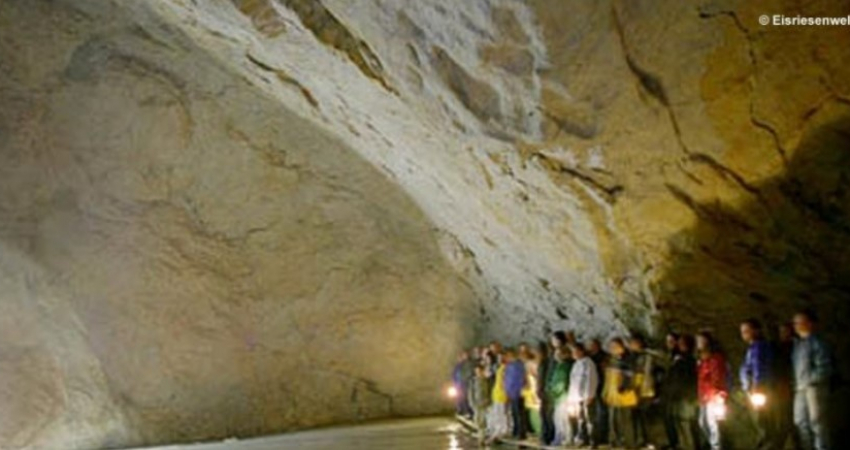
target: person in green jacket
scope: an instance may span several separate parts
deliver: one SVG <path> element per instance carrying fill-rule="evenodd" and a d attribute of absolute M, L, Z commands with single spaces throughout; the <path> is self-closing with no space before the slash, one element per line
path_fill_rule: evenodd
<path fill-rule="evenodd" d="M 569 389 L 569 380 L 573 362 L 569 351 L 565 346 L 558 349 L 555 355 L 555 363 L 548 375 L 546 386 L 546 392 L 547 398 L 555 408 L 554 420 L 555 428 L 555 437 L 551 445 L 556 446 L 567 443 L 565 442 L 571 436 L 570 419 L 567 404 L 567 393 Z"/>

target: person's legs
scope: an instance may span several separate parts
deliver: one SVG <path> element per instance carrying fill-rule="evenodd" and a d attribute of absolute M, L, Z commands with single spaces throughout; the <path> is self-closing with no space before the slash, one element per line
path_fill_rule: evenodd
<path fill-rule="evenodd" d="M 647 423 L 647 410 L 649 406 L 648 402 L 642 401 L 637 407 L 633 409 L 632 416 L 633 436 L 634 444 L 639 447 L 643 447 L 648 444 Z"/>
<path fill-rule="evenodd" d="M 722 440 L 718 418 L 706 407 L 706 425 L 709 447 L 712 450 L 720 450 L 722 446 Z"/>
<path fill-rule="evenodd" d="M 477 429 L 476 432 L 479 442 L 481 442 L 485 439 L 486 429 L 487 431 L 486 417 L 487 409 L 479 405 L 475 405 L 473 409 L 473 417 L 474 423 Z"/>
<path fill-rule="evenodd" d="M 555 409 L 554 415 L 555 435 L 552 441 L 552 445 L 561 445 L 565 443 L 569 436 L 569 420 L 566 400 L 562 399 L 558 403 Z"/>
<path fill-rule="evenodd" d="M 829 450 L 829 429 L 827 425 L 828 417 L 826 411 L 828 399 L 828 388 L 825 386 L 815 386 L 807 389 L 806 396 L 810 426 L 812 431 L 815 450 Z"/>
<path fill-rule="evenodd" d="M 689 417 L 677 417 L 676 425 L 678 442 L 677 443 L 676 449 L 685 450 L 698 450 L 699 446 L 698 447 L 700 431 L 696 417 L 692 415 Z"/>
<path fill-rule="evenodd" d="M 667 446 L 671 449 L 675 449 L 679 448 L 678 417 L 676 409 L 677 403 L 671 399 L 664 402 L 664 423 L 667 439 Z"/>
<path fill-rule="evenodd" d="M 772 434 L 773 425 L 771 421 L 770 411 L 765 409 L 760 410 L 750 409 L 750 414 L 756 430 L 756 449 L 763 450 L 770 449 L 774 445 L 773 440 L 773 432 Z"/>
<path fill-rule="evenodd" d="M 794 409 L 793 413 L 794 421 L 798 436 L 800 449 L 805 450 L 813 450 L 813 443 L 814 439 L 810 421 L 806 389 L 798 389 L 794 395 Z"/>
<path fill-rule="evenodd" d="M 597 438 L 597 444 L 605 444 L 609 442 L 609 408 L 604 402 L 598 399 L 594 403 L 596 406 L 594 413 L 595 417 L 594 418 L 595 424 L 594 428 Z"/>
<path fill-rule="evenodd" d="M 511 436 L 515 438 L 518 436 L 518 429 L 520 422 L 520 413 L 519 408 L 518 399 L 509 399 L 510 414 L 512 419 L 512 425 Z"/>
<path fill-rule="evenodd" d="M 541 428 L 540 439 L 542 443 L 547 445 L 551 443 L 554 437 L 554 426 L 553 417 L 554 409 L 548 399 L 542 399 L 541 402 L 540 412 L 541 418 Z"/>
<path fill-rule="evenodd" d="M 526 410 L 523 397 L 520 397 L 511 401 L 512 407 L 512 415 L 514 422 L 514 437 L 523 440 L 527 438 L 528 424 L 528 411 Z"/>
<path fill-rule="evenodd" d="M 777 401 L 775 406 L 775 446 L 777 450 L 784 449 L 790 435 L 794 443 L 794 449 L 799 447 L 793 427 L 793 397 L 787 393 L 780 393 L 777 397 Z"/>
<path fill-rule="evenodd" d="M 580 406 L 578 421 L 579 439 L 579 443 L 584 444 L 595 445 L 595 441 L 593 437 L 592 410 L 592 407 L 583 401 Z"/>
<path fill-rule="evenodd" d="M 637 414 L 637 407 L 632 407 L 630 408 L 623 408 L 620 413 L 624 416 L 620 419 L 623 435 L 623 446 L 627 448 L 634 448 L 637 444 L 637 432 L 635 426 L 635 414 Z"/>
<path fill-rule="evenodd" d="M 620 428 L 618 421 L 619 417 L 619 412 L 620 408 L 616 407 L 610 407 L 608 411 L 608 431 L 609 433 L 608 438 L 609 444 L 613 447 L 622 446 L 622 438 Z"/>

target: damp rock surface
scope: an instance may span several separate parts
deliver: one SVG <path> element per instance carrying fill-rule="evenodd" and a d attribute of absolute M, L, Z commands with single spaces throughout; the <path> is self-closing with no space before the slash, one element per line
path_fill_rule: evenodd
<path fill-rule="evenodd" d="M 850 101 L 850 27 L 776 27 L 759 25 L 759 15 L 847 16 L 848 1 L 678 2 L 545 0 L 392 1 L 308 0 L 1 0 L 0 10 L 0 352 L 0 448 L 101 448 L 251 436 L 327 424 L 439 412 L 447 406 L 439 394 L 458 348 L 484 339 L 533 340 L 554 329 L 574 328 L 580 337 L 605 337 L 631 329 L 651 334 L 709 326 L 719 332 L 735 364 L 741 347 L 734 334 L 738 320 L 751 315 L 776 324 L 800 306 L 815 306 L 840 359 L 847 362 L 848 286 Z"/>

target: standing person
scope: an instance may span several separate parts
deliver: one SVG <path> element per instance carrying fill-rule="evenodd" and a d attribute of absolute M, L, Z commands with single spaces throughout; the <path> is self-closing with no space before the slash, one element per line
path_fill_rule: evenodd
<path fill-rule="evenodd" d="M 797 312 L 793 319 L 793 325 L 799 338 L 794 345 L 792 355 L 795 385 L 794 402 L 794 422 L 798 431 L 799 443 L 803 450 L 826 450 L 830 449 L 827 412 L 830 383 L 833 373 L 833 365 L 830 351 L 827 345 L 816 332 L 817 316 L 811 311 Z"/>
<path fill-rule="evenodd" d="M 555 429 L 554 437 L 549 444 L 555 446 L 566 444 L 571 433 L 570 428 L 570 420 L 567 399 L 567 394 L 569 387 L 570 375 L 573 363 L 566 345 L 562 345 L 556 349 L 555 355 L 556 363 L 549 375 L 549 379 L 547 383 L 547 395 L 550 401 L 554 406 L 553 422 Z"/>
<path fill-rule="evenodd" d="M 666 361 L 666 369 L 664 379 L 660 387 L 661 395 L 661 402 L 663 409 L 663 417 L 665 430 L 667 438 L 667 447 L 670 449 L 677 449 L 679 445 L 679 439 L 677 427 L 676 407 L 677 405 L 677 396 L 671 394 L 672 386 L 671 376 L 674 368 L 678 361 L 682 359 L 678 348 L 680 336 L 677 333 L 671 332 L 665 336 Z"/>
<path fill-rule="evenodd" d="M 510 431 L 511 425 L 508 407 L 508 398 L 506 392 L 504 383 L 506 367 L 501 354 L 497 354 L 493 352 L 496 361 L 495 365 L 496 369 L 493 375 L 493 383 L 491 391 L 491 403 L 486 420 L 487 424 L 487 428 L 488 442 L 491 443 L 498 439 L 507 435 Z"/>
<path fill-rule="evenodd" d="M 722 441 L 719 422 L 725 419 L 726 411 L 726 401 L 728 397 L 728 382 L 727 363 L 712 335 L 708 332 L 700 332 L 697 336 L 697 348 L 698 358 L 697 375 L 699 410 L 699 422 L 700 428 L 711 450 L 720 450 L 722 446 Z"/>
<path fill-rule="evenodd" d="M 502 345 L 497 341 L 492 341 L 488 347 L 489 353 L 494 356 L 492 363 L 491 369 L 491 373 L 495 377 L 496 370 L 501 363 L 500 359 L 501 359 L 503 351 Z"/>
<path fill-rule="evenodd" d="M 742 389 L 748 399 L 748 403 L 757 431 L 756 449 L 775 449 L 775 408 L 773 404 L 775 398 L 772 380 L 771 368 L 773 363 L 773 355 L 771 345 L 763 338 L 763 330 L 760 321 L 751 318 L 741 323 L 740 332 L 742 340 L 748 345 L 743 362 L 739 370 L 739 377 Z"/>
<path fill-rule="evenodd" d="M 634 430 L 631 431 L 634 411 L 638 403 L 638 398 L 634 383 L 635 371 L 635 364 L 633 355 L 629 353 L 623 340 L 619 338 L 613 338 L 609 344 L 611 358 L 606 371 L 603 392 L 603 397 L 609 408 L 609 443 L 612 447 L 623 446 L 630 448 L 634 448 Z"/>
<path fill-rule="evenodd" d="M 452 376 L 453 384 L 457 392 L 456 405 L 456 413 L 461 416 L 470 417 L 471 411 L 467 397 L 468 385 L 471 379 L 473 366 L 470 360 L 469 352 L 464 350 L 460 352 L 457 363 L 454 368 Z"/>
<path fill-rule="evenodd" d="M 629 347 L 635 359 L 635 377 L 634 382 L 638 396 L 638 405 L 633 414 L 633 423 L 636 441 L 639 448 L 655 448 L 649 443 L 648 426 L 648 413 L 656 397 L 656 382 L 655 378 L 658 367 L 654 355 L 647 350 L 645 341 L 642 336 L 636 335 L 629 340 Z"/>
<path fill-rule="evenodd" d="M 698 401 L 697 390 L 697 363 L 694 357 L 694 338 L 689 335 L 681 335 L 677 341 L 677 351 L 668 369 L 662 394 L 665 407 L 665 423 L 668 427 L 666 431 L 668 435 L 668 450 L 697 450 L 699 431 L 697 420 Z"/>
<path fill-rule="evenodd" d="M 554 437 L 554 427 L 553 418 L 554 408 L 546 394 L 547 390 L 549 373 L 552 369 L 554 361 L 554 357 L 551 353 L 550 347 L 547 343 L 540 341 L 538 349 L 541 355 L 540 362 L 538 366 L 538 374 L 537 395 L 540 400 L 540 419 L 541 423 L 540 438 L 540 442 L 544 445 L 548 445 Z"/>
<path fill-rule="evenodd" d="M 556 430 L 554 417 L 557 398 L 552 394 L 561 388 L 554 378 L 557 374 L 554 372 L 557 366 L 561 363 L 558 359 L 557 354 L 559 350 L 565 345 L 566 337 L 562 331 L 558 331 L 549 336 L 550 352 L 548 362 L 548 366 L 546 370 L 545 383 L 542 383 L 541 425 L 541 441 L 545 446 L 555 442 L 556 434 Z"/>
<path fill-rule="evenodd" d="M 596 435 L 594 441 L 598 444 L 607 444 L 609 432 L 608 427 L 608 408 L 606 404 L 603 400 L 602 394 L 605 383 L 605 374 L 609 360 L 609 356 L 603 349 L 601 343 L 598 339 L 592 339 L 588 345 L 588 353 L 595 365 L 599 376 L 599 384 L 596 396 L 596 400 L 593 404 L 593 433 Z"/>
<path fill-rule="evenodd" d="M 577 343 L 572 346 L 572 353 L 573 363 L 570 375 L 569 387 L 567 397 L 571 411 L 577 418 L 577 425 L 573 432 L 570 440 L 572 444 L 583 446 L 588 445 L 594 449 L 598 443 L 594 441 L 592 418 L 592 405 L 596 399 L 599 383 L 599 376 L 594 363 L 581 343 Z"/>
<path fill-rule="evenodd" d="M 525 361 L 526 377 L 526 385 L 522 392 L 525 407 L 527 412 L 528 420 L 528 430 L 535 434 L 540 433 L 540 411 L 541 401 L 538 395 L 539 375 L 541 356 L 541 352 L 536 348 L 531 348 L 528 350 L 529 358 Z"/>
<path fill-rule="evenodd" d="M 506 361 L 505 359 L 506 366 L 504 378 L 505 391 L 507 395 L 510 408 L 511 417 L 513 422 L 513 431 L 512 436 L 517 439 L 523 440 L 527 439 L 528 421 L 527 411 L 524 404 L 524 400 L 522 393 L 526 383 L 526 372 L 524 363 L 518 357 L 516 352 L 511 349 L 505 351 Z"/>
<path fill-rule="evenodd" d="M 774 345 L 774 363 L 773 367 L 776 425 L 776 447 L 783 450 L 790 435 L 795 444 L 794 448 L 799 448 L 797 436 L 793 429 L 793 412 L 794 374 L 792 360 L 792 356 L 795 338 L 793 328 L 789 322 L 778 326 L 778 338 Z"/>
<path fill-rule="evenodd" d="M 473 419 L 477 429 L 479 443 L 483 444 L 485 440 L 485 435 L 487 427 L 486 419 L 487 411 L 491 404 L 492 398 L 491 394 L 492 390 L 490 380 L 487 375 L 487 370 L 484 366 L 479 364 L 475 368 L 475 376 L 472 383 L 470 391 L 470 401 L 474 414 Z"/>

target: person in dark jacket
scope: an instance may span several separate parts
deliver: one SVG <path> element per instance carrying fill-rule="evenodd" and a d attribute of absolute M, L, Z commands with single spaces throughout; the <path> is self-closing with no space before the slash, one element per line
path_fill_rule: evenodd
<path fill-rule="evenodd" d="M 676 410 L 676 397 L 671 397 L 669 393 L 669 377 L 672 370 L 677 361 L 681 360 L 681 355 L 678 348 L 680 336 L 677 333 L 671 332 L 665 336 L 666 362 L 666 370 L 660 387 L 661 393 L 661 403 L 663 410 L 663 417 L 665 430 L 667 437 L 667 449 L 677 449 L 679 445 L 679 441 L 677 429 Z"/>
<path fill-rule="evenodd" d="M 550 338 L 551 346 L 541 341 L 539 348 L 541 359 L 538 369 L 538 378 L 537 393 L 541 403 L 540 411 L 541 423 L 540 441 L 545 445 L 550 444 L 554 438 L 555 433 L 553 420 L 554 410 L 554 406 L 547 395 L 547 388 L 548 378 L 555 363 L 556 363 L 553 351 L 560 347 L 554 335 Z"/>
<path fill-rule="evenodd" d="M 772 346 L 763 338 L 762 324 L 756 319 L 748 319 L 740 324 L 740 333 L 743 341 L 748 345 L 743 362 L 739 370 L 739 378 L 743 392 L 747 396 L 749 407 L 756 429 L 756 449 L 775 449 L 775 408 L 773 404 L 774 397 L 771 369 L 773 362 Z"/>
<path fill-rule="evenodd" d="M 506 365 L 504 383 L 505 391 L 507 395 L 513 423 L 513 437 L 522 440 L 527 439 L 528 425 L 528 414 L 524 404 L 524 399 L 522 395 L 522 391 L 526 383 L 526 371 L 524 363 L 518 359 L 516 351 L 511 350 L 505 350 L 505 361 Z"/>
<path fill-rule="evenodd" d="M 793 392 L 794 376 L 792 360 L 792 355 L 795 338 L 793 328 L 790 323 L 779 325 L 777 340 L 774 345 L 774 363 L 773 367 L 774 379 L 775 414 L 776 418 L 775 440 L 777 449 L 784 449 L 789 437 L 794 441 L 794 448 L 799 448 L 797 441 L 797 435 L 793 428 Z"/>
<path fill-rule="evenodd" d="M 593 441 L 598 444 L 607 444 L 609 436 L 608 423 L 608 406 L 602 399 L 602 393 L 605 382 L 605 374 L 609 360 L 609 355 L 603 350 L 601 342 L 597 339 L 591 339 L 588 344 L 588 353 L 594 363 L 599 376 L 599 382 L 596 400 L 593 405 L 593 432 L 594 436 Z"/>
<path fill-rule="evenodd" d="M 795 330 L 799 337 L 794 346 L 792 356 L 795 386 L 794 401 L 794 420 L 800 440 L 799 444 L 803 450 L 830 450 L 827 409 L 829 400 L 830 383 L 833 373 L 833 364 L 830 350 L 825 342 L 816 332 L 817 319 L 813 312 L 804 311 L 796 314 L 793 320 Z"/>
<path fill-rule="evenodd" d="M 666 374 L 664 387 L 662 391 L 663 401 L 668 409 L 665 413 L 670 415 L 669 419 L 672 424 L 672 429 L 668 428 L 668 450 L 697 450 L 699 431 L 697 420 L 697 383 L 696 360 L 694 356 L 695 341 L 691 335 L 683 335 L 677 338 L 677 350 Z"/>

